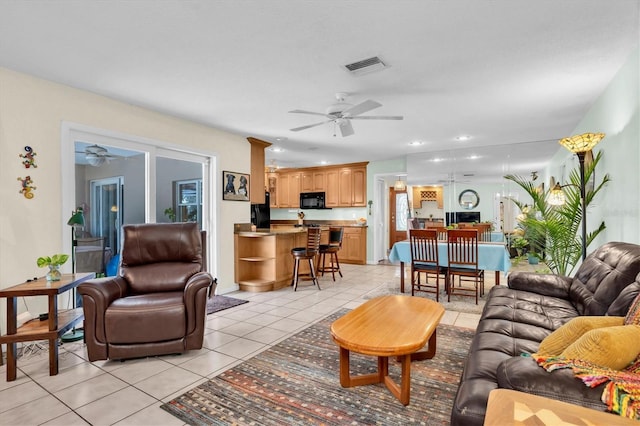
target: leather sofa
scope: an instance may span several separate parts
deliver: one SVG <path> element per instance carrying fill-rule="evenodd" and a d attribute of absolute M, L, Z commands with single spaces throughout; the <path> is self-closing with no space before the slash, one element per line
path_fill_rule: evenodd
<path fill-rule="evenodd" d="M 547 372 L 526 354 L 535 353 L 541 341 L 549 334 L 574 317 L 582 315 L 600 316 L 604 315 L 625 316 L 633 300 L 640 291 L 640 245 L 612 242 L 602 246 L 588 256 L 572 278 L 562 276 L 515 272 L 509 274 L 507 286 L 495 286 L 489 293 L 464 366 L 459 387 L 453 405 L 451 417 L 451 425 L 483 425 L 489 392 L 497 388 L 512 389 L 604 411 L 606 407 L 600 400 L 604 384 L 590 389 L 568 369 Z"/>
<path fill-rule="evenodd" d="M 200 232 L 196 223 L 172 223 L 168 224 L 143 224 L 123 226 L 123 239 L 119 272 L 116 276 L 86 281 L 77 288 L 83 299 L 85 339 L 89 360 L 120 359 L 178 353 L 193 349 L 201 349 L 203 342 L 208 292 L 213 283 L 212 277 L 206 270 L 206 248 L 204 232 Z"/>

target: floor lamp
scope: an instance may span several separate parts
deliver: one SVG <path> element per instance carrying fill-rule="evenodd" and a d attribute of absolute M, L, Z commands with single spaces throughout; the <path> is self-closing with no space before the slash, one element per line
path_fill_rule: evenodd
<path fill-rule="evenodd" d="M 586 185 L 585 178 L 585 159 L 586 153 L 590 151 L 604 138 L 605 134 L 603 133 L 586 133 L 562 139 L 559 142 L 561 145 L 578 156 L 580 169 L 580 192 L 582 211 L 582 260 L 584 261 L 586 257 L 587 240 L 586 221 L 587 212 L 586 212 L 585 189 Z"/>
<path fill-rule="evenodd" d="M 85 222 L 82 208 L 78 207 L 76 211 L 72 212 L 72 215 L 67 223 L 71 227 L 72 245 L 72 273 L 75 274 L 76 270 L 76 250 L 78 242 L 77 240 L 76 229 L 79 227 L 84 227 Z M 84 338 L 84 334 L 82 330 L 76 329 L 75 326 L 72 330 L 62 336 L 61 339 L 64 342 L 71 342 L 81 340 Z M 77 300 L 76 289 L 74 288 L 72 292 L 73 294 L 73 309 L 77 308 Z"/>

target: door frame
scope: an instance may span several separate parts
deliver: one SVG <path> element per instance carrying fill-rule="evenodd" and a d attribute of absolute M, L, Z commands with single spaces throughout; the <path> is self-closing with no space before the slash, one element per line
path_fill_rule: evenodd
<path fill-rule="evenodd" d="M 100 145 L 106 145 L 129 150 L 145 152 L 145 223 L 156 223 L 156 166 L 155 157 L 166 157 L 191 161 L 197 157 L 203 168 L 203 216 L 202 229 L 206 231 L 209 243 L 207 249 L 207 261 L 209 272 L 215 277 L 219 268 L 219 245 L 218 230 L 220 226 L 219 219 L 219 213 L 220 205 L 214 201 L 219 199 L 218 194 L 219 189 L 217 156 L 209 151 L 176 145 L 162 141 L 125 134 L 71 122 L 61 122 L 61 139 L 62 201 L 61 206 L 63 219 L 67 217 L 76 209 L 75 188 L 75 142 L 79 140 Z M 72 243 L 68 236 L 68 231 L 67 227 L 61 227 L 60 237 L 62 242 L 63 252 L 72 252 Z"/>

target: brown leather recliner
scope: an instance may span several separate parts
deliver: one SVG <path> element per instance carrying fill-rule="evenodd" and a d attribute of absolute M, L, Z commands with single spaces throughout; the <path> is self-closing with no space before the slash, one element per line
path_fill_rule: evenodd
<path fill-rule="evenodd" d="M 166 224 L 140 224 L 123 226 L 123 239 L 119 272 L 117 276 L 90 280 L 81 284 L 78 289 L 83 301 L 85 338 L 89 360 L 122 359 L 183 352 L 192 349 L 201 349 L 203 342 L 208 290 L 213 284 L 212 276 L 206 270 L 206 248 L 204 232 L 199 232 L 197 223 L 170 223 Z"/>

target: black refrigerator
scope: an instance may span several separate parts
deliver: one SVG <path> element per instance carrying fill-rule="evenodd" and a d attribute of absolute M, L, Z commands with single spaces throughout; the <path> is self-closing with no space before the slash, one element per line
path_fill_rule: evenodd
<path fill-rule="evenodd" d="M 270 196 L 269 192 L 265 192 L 265 204 L 251 204 L 251 223 L 258 228 L 266 229 L 270 228 Z"/>

